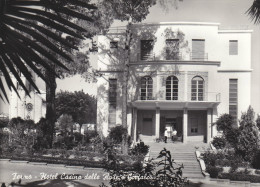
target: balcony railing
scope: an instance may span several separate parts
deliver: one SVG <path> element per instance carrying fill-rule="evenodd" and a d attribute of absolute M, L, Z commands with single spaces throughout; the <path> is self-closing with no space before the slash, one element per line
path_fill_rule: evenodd
<path fill-rule="evenodd" d="M 220 93 L 212 92 L 197 93 L 187 92 L 186 94 L 184 93 L 179 93 L 178 96 L 174 97 L 170 97 L 172 98 L 170 100 L 168 96 L 167 98 L 165 94 L 159 94 L 155 96 L 138 96 L 138 98 L 136 99 L 132 99 L 132 101 L 136 100 L 147 101 L 164 101 L 183 102 L 220 102 L 221 100 L 221 95 Z"/>
<path fill-rule="evenodd" d="M 152 52 L 150 53 L 143 54 L 137 53 L 136 55 L 134 54 L 131 58 L 131 60 L 132 62 L 137 61 L 174 61 L 207 61 L 208 59 L 208 54 L 206 53 L 191 53 L 183 54 L 179 52 L 166 53 L 162 55 L 158 55 Z"/>

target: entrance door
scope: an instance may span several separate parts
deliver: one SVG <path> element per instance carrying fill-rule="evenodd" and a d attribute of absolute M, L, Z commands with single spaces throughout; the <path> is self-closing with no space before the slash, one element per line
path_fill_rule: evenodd
<path fill-rule="evenodd" d="M 143 120 L 142 133 L 143 135 L 147 135 L 152 136 L 153 134 L 153 122 L 152 117 L 144 117 Z"/>

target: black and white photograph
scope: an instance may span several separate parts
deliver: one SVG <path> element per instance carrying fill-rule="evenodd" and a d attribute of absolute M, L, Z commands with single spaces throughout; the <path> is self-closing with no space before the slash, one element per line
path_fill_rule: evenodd
<path fill-rule="evenodd" d="M 260 0 L 0 0 L 0 183 L 1 187 L 136 187 L 260 187 Z"/>

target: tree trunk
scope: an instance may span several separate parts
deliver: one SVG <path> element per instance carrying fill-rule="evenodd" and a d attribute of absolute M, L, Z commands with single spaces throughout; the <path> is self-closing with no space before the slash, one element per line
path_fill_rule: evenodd
<path fill-rule="evenodd" d="M 56 84 L 56 78 L 54 74 L 53 73 L 46 70 L 45 77 L 48 84 L 46 84 L 46 119 L 48 124 L 50 136 L 49 146 L 52 147 L 53 140 L 54 136 L 54 129 L 56 120 L 56 116 L 55 99 L 55 94 L 57 85 Z"/>
<path fill-rule="evenodd" d="M 131 23 L 129 23 L 127 27 L 126 34 L 126 41 L 125 46 L 126 56 L 124 64 L 123 78 L 122 89 L 122 126 L 127 129 L 127 107 L 128 91 L 127 84 L 128 86 L 129 72 L 130 53 L 131 34 L 131 28 L 130 30 Z M 124 155 L 128 154 L 128 142 L 127 138 L 128 136 L 123 135 L 122 140 L 122 151 Z"/>

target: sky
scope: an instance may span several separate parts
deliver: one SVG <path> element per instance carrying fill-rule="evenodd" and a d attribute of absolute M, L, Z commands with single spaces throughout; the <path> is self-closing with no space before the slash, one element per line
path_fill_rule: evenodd
<path fill-rule="evenodd" d="M 183 21 L 206 22 L 216 22 L 221 24 L 219 29 L 232 29 L 247 28 L 253 30 L 252 37 L 252 67 L 253 71 L 252 76 L 252 97 L 251 102 L 253 107 L 257 113 L 260 113 L 260 52 L 260 25 L 254 25 L 250 18 L 246 13 L 246 12 L 252 4 L 254 0 L 183 0 L 182 2 L 178 2 L 177 7 L 171 6 L 166 10 L 161 6 L 158 3 L 150 9 L 150 13 L 147 17 L 143 22 L 176 22 Z M 78 76 L 72 78 L 63 80 L 58 80 L 57 82 L 58 84 L 57 91 L 62 90 L 70 90 L 68 91 L 82 90 L 90 94 L 96 95 L 96 89 L 95 84 L 91 84 L 86 82 Z M 113 27 L 122 25 L 126 24 L 117 21 L 112 25 Z M 95 66 L 95 59 L 90 62 Z M 170 2 L 174 0 L 168 0 Z"/>

